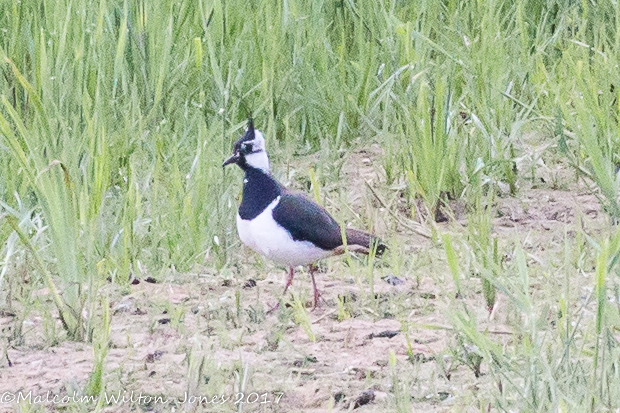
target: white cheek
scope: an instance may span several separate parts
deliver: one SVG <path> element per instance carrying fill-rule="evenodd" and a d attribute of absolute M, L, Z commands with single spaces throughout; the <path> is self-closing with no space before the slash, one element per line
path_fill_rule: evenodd
<path fill-rule="evenodd" d="M 254 142 L 257 148 L 260 149 L 265 149 L 265 141 L 263 133 L 259 130 L 255 130 L 255 137 Z"/>
<path fill-rule="evenodd" d="M 260 169 L 266 172 L 270 172 L 270 166 L 268 156 L 264 150 L 260 152 L 252 153 L 245 156 L 247 164 L 255 168 Z"/>

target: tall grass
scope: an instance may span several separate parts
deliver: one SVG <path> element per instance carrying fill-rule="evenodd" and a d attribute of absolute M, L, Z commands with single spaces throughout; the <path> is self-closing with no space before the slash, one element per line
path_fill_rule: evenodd
<path fill-rule="evenodd" d="M 478 349 L 500 387 L 493 395 L 496 408 L 508 410 L 611 409 L 618 406 L 616 326 L 604 308 L 616 271 L 617 241 L 593 243 L 598 249 L 596 330 L 582 319 L 571 294 L 557 298 L 567 320 L 558 331 L 538 328 L 544 317 L 531 296 L 530 269 L 523 247 L 492 242 L 490 222 L 493 195 L 520 196 L 515 160 L 524 153 L 523 133 L 530 132 L 557 145 L 552 154 L 567 159 L 588 183 L 594 182 L 609 214 L 618 219 L 618 139 L 620 12 L 614 2 L 532 1 L 297 1 L 182 1 L 107 0 L 94 5 L 86 0 L 28 0 L 0 4 L 0 239 L 2 306 L 11 306 L 21 267 L 39 277 L 25 288 L 46 287 L 69 340 L 93 338 L 100 288 L 108 279 L 123 286 L 145 270 L 157 277 L 203 265 L 220 271 L 231 264 L 231 248 L 236 245 L 233 216 L 239 191 L 236 173 L 219 167 L 250 114 L 265 132 L 273 160 L 323 150 L 338 174 L 343 164 L 335 161 L 339 154 L 378 143 L 385 151 L 381 161 L 389 186 L 380 189 L 396 200 L 402 198 L 410 218 L 418 219 L 417 208 L 422 205 L 431 221 L 456 198 L 466 202 L 471 238 L 443 237 L 458 295 L 473 294 L 464 275 L 476 265 L 483 282 L 482 307 L 492 307 L 499 291 L 527 322 L 514 327 L 515 339 L 504 347 L 478 327 L 475 309 L 456 307 L 452 321 L 459 336 Z M 329 168 L 317 167 L 310 176 L 317 197 L 318 185 Z M 500 250 L 515 254 L 514 262 L 502 268 Z M 90 380 L 93 394 L 101 390 L 100 370 Z M 569 285 L 576 272 L 551 274 Z M 588 249 L 566 237 L 565 244 L 569 250 Z M 579 378 L 591 374 L 608 387 Z M 397 406 L 406 410 L 410 401 L 402 399 Z M 468 259 L 458 256 L 461 251 L 473 253 Z M 341 319 L 350 312 L 341 305 Z"/>

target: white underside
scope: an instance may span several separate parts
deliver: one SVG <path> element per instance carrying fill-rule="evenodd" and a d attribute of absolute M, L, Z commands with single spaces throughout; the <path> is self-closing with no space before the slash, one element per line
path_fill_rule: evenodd
<path fill-rule="evenodd" d="M 333 255 L 333 251 L 327 251 L 317 247 L 309 241 L 295 241 L 289 233 L 283 228 L 277 224 L 273 217 L 272 212 L 279 202 L 280 197 L 278 197 L 259 215 L 252 220 L 244 220 L 237 214 L 237 225 L 238 233 L 243 243 L 252 249 L 277 263 L 289 266 L 294 266 L 310 264 L 320 259 Z"/>

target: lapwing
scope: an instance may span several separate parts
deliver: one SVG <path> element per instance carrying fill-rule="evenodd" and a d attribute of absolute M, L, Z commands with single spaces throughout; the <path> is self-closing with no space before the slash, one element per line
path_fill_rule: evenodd
<path fill-rule="evenodd" d="M 317 288 L 314 273 L 316 268 L 313 264 L 320 259 L 344 253 L 347 247 L 349 251 L 370 254 L 373 248 L 378 257 L 387 248 L 378 238 L 365 232 L 353 229 L 346 228 L 346 248 L 344 243 L 340 225 L 326 210 L 303 194 L 291 192 L 281 184 L 271 175 L 269 159 L 266 151 L 264 135 L 261 131 L 255 129 L 251 118 L 244 135 L 234 143 L 234 153 L 221 165 L 237 164 L 244 172 L 242 199 L 236 219 L 238 233 L 242 242 L 256 252 L 279 264 L 288 266 L 289 271 L 284 290 L 283 296 L 292 283 L 296 266 L 309 265 L 309 271 L 312 279 L 314 294 L 314 309 L 318 306 L 320 294 Z"/>

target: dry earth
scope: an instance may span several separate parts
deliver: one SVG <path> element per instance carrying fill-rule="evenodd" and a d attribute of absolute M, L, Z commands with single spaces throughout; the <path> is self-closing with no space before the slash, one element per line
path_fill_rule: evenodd
<path fill-rule="evenodd" d="M 271 315 L 264 311 L 280 297 L 285 271 L 259 259 L 248 250 L 240 249 L 235 260 L 241 263 L 217 273 L 202 269 L 190 274 L 171 273 L 154 283 L 146 282 L 146 273 L 139 284 L 124 288 L 109 284 L 101 288 L 101 295 L 109 299 L 112 316 L 109 352 L 106 357 L 104 379 L 108 395 L 124 395 L 129 401 L 110 403 L 103 411 L 235 411 L 304 412 L 347 411 L 362 403 L 355 411 L 389 411 L 393 406 L 393 393 L 401 391 L 399 381 L 406 382 L 414 411 L 480 411 L 491 385 L 483 364 L 478 378 L 470 367 L 453 361 L 454 336 L 447 311 L 455 298 L 443 248 L 386 217 L 366 191 L 364 181 L 378 180 L 377 147 L 349 156 L 342 171 L 356 186 L 345 201 L 362 216 L 374 207 L 372 224 L 380 234 L 395 233 L 388 237 L 393 254 L 411 255 L 409 267 L 391 268 L 389 255 L 374 271 L 375 299 L 369 293 L 366 268 L 361 261 L 354 261 L 350 270 L 343 259 L 333 259 L 322 266 L 318 281 L 326 301 L 321 308 L 308 313 L 314 342 L 290 308 L 286 307 Z M 549 248 L 560 249 L 563 235 L 581 224 L 591 235 L 608 225 L 598 201 L 566 171 L 557 166 L 552 180 L 564 182 L 561 190 L 548 183 L 522 183 L 518 198 L 499 197 L 493 229 L 502 242 L 522 241 L 532 265 L 544 265 Z M 49 343 L 49 318 L 34 310 L 23 323 L 23 343 L 14 343 L 4 351 L 0 366 L 0 391 L 44 396 L 81 394 L 93 367 L 94 345 L 64 341 L 58 325 L 57 343 Z M 495 340 L 509 341 L 511 329 L 506 326 L 510 311 L 501 295 L 492 317 L 488 316 L 479 289 L 462 298 L 478 311 L 479 328 L 489 330 Z M 91 411 L 79 403 L 61 403 L 45 400 L 33 405 L 0 404 L 0 411 L 36 411 L 64 409 Z M 311 294 L 307 274 L 298 270 L 292 293 L 309 301 Z M 182 403 L 187 395 L 232 397 L 221 405 L 198 402 Z M 5 345 L 18 319 L 5 311 L 0 319 Z M 437 225 L 438 232 L 463 232 L 467 223 L 457 215 L 457 220 Z M 381 279 L 394 271 L 405 283 L 394 286 Z M 238 407 L 235 394 L 242 392 L 257 401 Z M 358 398 L 371 389 L 375 399 L 366 404 Z M 546 167 L 537 169 L 537 179 L 549 173 Z M 327 199 L 329 209 L 342 202 Z M 149 400 L 138 396 L 161 397 Z"/>

